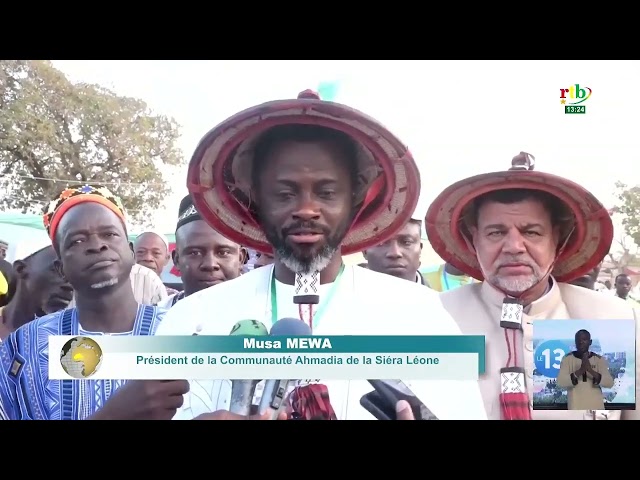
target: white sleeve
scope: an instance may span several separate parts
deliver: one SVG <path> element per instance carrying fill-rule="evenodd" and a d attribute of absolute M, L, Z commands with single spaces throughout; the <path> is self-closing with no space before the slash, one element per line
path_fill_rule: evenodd
<path fill-rule="evenodd" d="M 427 290 L 422 298 L 418 299 L 418 304 L 415 308 L 412 318 L 416 319 L 416 323 L 411 328 L 415 331 L 414 335 L 462 335 L 462 331 L 454 319 L 445 308 L 440 298 L 440 294 L 433 290 Z"/>
<path fill-rule="evenodd" d="M 178 302 L 166 312 L 162 321 L 158 327 L 155 335 L 165 336 L 180 335 L 192 335 L 197 327 L 193 324 L 198 320 L 198 315 L 192 314 L 197 307 L 192 307 L 192 303 L 185 303 L 185 299 Z"/>
<path fill-rule="evenodd" d="M 184 397 L 183 406 L 179 408 L 172 420 L 190 420 L 204 413 L 228 409 L 231 395 L 231 380 L 189 380 L 190 390 Z M 155 335 L 192 335 L 198 332 L 198 326 L 201 321 L 201 312 L 206 312 L 206 306 L 196 299 L 190 297 L 180 301 L 167 311 L 164 318 L 158 327 Z"/>
<path fill-rule="evenodd" d="M 172 420 L 190 420 L 202 414 L 213 412 L 219 410 L 228 410 L 231 396 L 232 381 L 228 380 L 200 380 L 196 381 L 190 381 L 190 391 L 184 397 L 184 401 L 183 405 L 176 413 Z"/>
<path fill-rule="evenodd" d="M 168 295 L 166 288 L 161 279 L 158 275 L 155 275 L 153 282 L 153 287 L 154 291 L 153 298 L 153 302 L 155 302 L 151 304 L 156 304 L 166 299 Z"/>

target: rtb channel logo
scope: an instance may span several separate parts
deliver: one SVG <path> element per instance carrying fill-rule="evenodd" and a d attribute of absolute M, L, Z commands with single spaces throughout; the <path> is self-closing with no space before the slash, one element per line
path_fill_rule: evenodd
<path fill-rule="evenodd" d="M 564 107 L 565 114 L 586 114 L 586 107 L 584 104 L 591 96 L 592 92 L 591 88 L 582 86 L 576 83 L 576 84 L 569 87 L 560 89 L 560 102 Z"/>

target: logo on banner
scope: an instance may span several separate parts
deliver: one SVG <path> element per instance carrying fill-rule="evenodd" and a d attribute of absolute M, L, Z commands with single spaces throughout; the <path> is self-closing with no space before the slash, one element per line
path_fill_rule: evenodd
<path fill-rule="evenodd" d="M 63 370 L 70 376 L 76 379 L 86 379 L 92 376 L 99 370 L 103 357 L 103 353 L 101 348 L 97 342 L 91 338 L 85 337 L 75 337 L 66 342 L 62 348 L 60 354 L 60 360 Z"/>

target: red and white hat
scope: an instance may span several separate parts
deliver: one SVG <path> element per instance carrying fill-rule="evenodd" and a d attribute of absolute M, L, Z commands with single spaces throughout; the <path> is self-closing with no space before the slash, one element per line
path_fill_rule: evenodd
<path fill-rule="evenodd" d="M 556 280 L 563 282 L 571 281 L 589 272 L 601 262 L 609 252 L 613 239 L 613 224 L 609 212 L 592 193 L 581 186 L 567 179 L 550 174 L 534 171 L 534 158 L 530 155 L 523 152 L 513 158 L 511 170 L 477 175 L 457 182 L 445 189 L 434 201 L 429 208 L 425 220 L 425 225 L 428 238 L 433 248 L 440 257 L 466 274 L 479 280 L 483 280 L 483 275 L 475 252 L 470 249 L 471 240 L 463 225 L 464 214 L 476 198 L 489 192 L 508 189 L 526 189 L 542 191 L 552 195 L 564 203 L 573 214 L 575 223 L 569 239 L 560 239 L 566 243 L 555 263 L 552 273 Z"/>
<path fill-rule="evenodd" d="M 342 244 L 342 254 L 355 253 L 387 240 L 409 220 L 417 204 L 420 187 L 420 179 L 418 169 L 409 151 L 403 143 L 376 120 L 348 106 L 321 100 L 315 92 L 308 90 L 301 93 L 297 99 L 271 101 L 245 110 L 227 119 L 207 133 L 199 144 L 189 164 L 187 186 L 196 208 L 207 223 L 223 235 L 240 244 L 264 253 L 272 253 L 272 249 L 250 205 L 251 193 L 251 174 L 254 158 L 254 147 L 258 138 L 271 128 L 282 125 L 301 124 L 321 126 L 343 132 L 353 139 L 358 148 L 358 163 L 360 183 L 356 191 L 356 200 L 360 206 L 357 214 Z"/>

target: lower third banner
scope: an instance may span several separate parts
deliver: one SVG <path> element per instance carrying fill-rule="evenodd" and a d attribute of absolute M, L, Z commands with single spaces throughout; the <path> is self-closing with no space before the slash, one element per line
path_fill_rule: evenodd
<path fill-rule="evenodd" d="M 337 380 L 358 380 L 388 378 L 401 378 L 413 380 L 475 380 L 485 370 L 485 340 L 483 336 L 387 336 L 271 337 L 267 340 L 261 340 L 256 337 L 218 336 L 50 336 L 49 341 L 49 378 L 58 380 L 79 379 L 169 380 L 248 379 L 319 378 Z"/>

